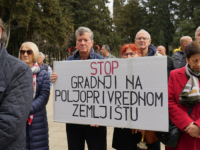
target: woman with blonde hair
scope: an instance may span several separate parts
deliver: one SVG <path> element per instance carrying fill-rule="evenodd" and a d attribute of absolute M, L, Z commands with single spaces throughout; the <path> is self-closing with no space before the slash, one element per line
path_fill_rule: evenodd
<path fill-rule="evenodd" d="M 27 120 L 26 131 L 26 150 L 33 150 L 38 149 L 43 150 L 47 150 L 49 149 L 48 138 L 48 125 L 46 113 L 46 105 L 48 101 L 49 97 L 50 87 L 49 77 L 44 67 L 40 67 L 37 63 L 37 61 L 39 57 L 39 51 L 37 45 L 32 42 L 26 42 L 21 45 L 19 52 L 19 58 L 23 61 L 28 64 L 32 71 L 33 75 L 33 85 L 34 89 L 33 100 L 31 109 L 30 114 Z"/>

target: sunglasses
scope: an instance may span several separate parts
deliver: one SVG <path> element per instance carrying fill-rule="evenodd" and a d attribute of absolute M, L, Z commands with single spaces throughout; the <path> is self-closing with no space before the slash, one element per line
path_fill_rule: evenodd
<path fill-rule="evenodd" d="M 22 50 L 20 50 L 20 54 L 23 55 L 26 53 L 28 54 L 26 55 L 30 55 L 34 52 L 31 50 L 26 50 L 28 51 Z"/>

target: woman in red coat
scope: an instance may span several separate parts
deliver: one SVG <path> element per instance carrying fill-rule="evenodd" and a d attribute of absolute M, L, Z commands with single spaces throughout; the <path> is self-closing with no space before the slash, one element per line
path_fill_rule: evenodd
<path fill-rule="evenodd" d="M 176 148 L 172 148 L 166 147 L 166 150 L 200 150 L 200 95 L 199 91 L 200 77 L 200 44 L 196 41 L 191 43 L 186 46 L 186 57 L 187 63 L 185 67 L 171 71 L 168 84 L 168 92 L 169 112 L 169 116 L 172 121 L 182 132 L 182 134 L 179 140 L 179 142 Z M 191 107 L 193 106 L 192 112 L 191 113 L 189 117 L 188 113 L 190 107 Z"/>

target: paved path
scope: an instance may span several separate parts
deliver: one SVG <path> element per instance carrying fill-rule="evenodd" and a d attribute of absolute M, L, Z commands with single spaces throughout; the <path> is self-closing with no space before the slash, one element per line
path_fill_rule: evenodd
<path fill-rule="evenodd" d="M 48 104 L 47 105 L 47 112 L 49 127 L 49 142 L 50 150 L 68 150 L 66 134 L 65 125 L 65 123 L 61 123 L 53 122 L 53 88 L 52 86 L 51 93 Z M 111 145 L 112 145 L 113 127 L 107 127 L 107 150 L 114 150 Z M 161 150 L 165 150 L 163 144 L 161 147 Z M 87 144 L 85 144 L 86 146 L 85 150 L 89 150 L 87 148 Z"/>

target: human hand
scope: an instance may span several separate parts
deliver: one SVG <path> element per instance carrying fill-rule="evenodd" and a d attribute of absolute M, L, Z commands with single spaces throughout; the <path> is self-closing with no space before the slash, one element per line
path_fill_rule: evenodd
<path fill-rule="evenodd" d="M 51 82 L 54 83 L 58 77 L 58 74 L 56 73 L 52 73 L 51 76 Z"/>
<path fill-rule="evenodd" d="M 137 132 L 141 132 L 141 134 L 143 134 L 145 130 L 136 129 L 134 130 L 136 135 Z"/>
<path fill-rule="evenodd" d="M 191 137 L 200 138 L 200 134 L 198 133 L 200 133 L 200 129 L 197 125 L 192 122 L 192 123 L 189 124 L 189 125 L 183 130 L 191 136 Z"/>
<path fill-rule="evenodd" d="M 99 127 L 99 125 L 91 125 L 91 127 Z"/>

